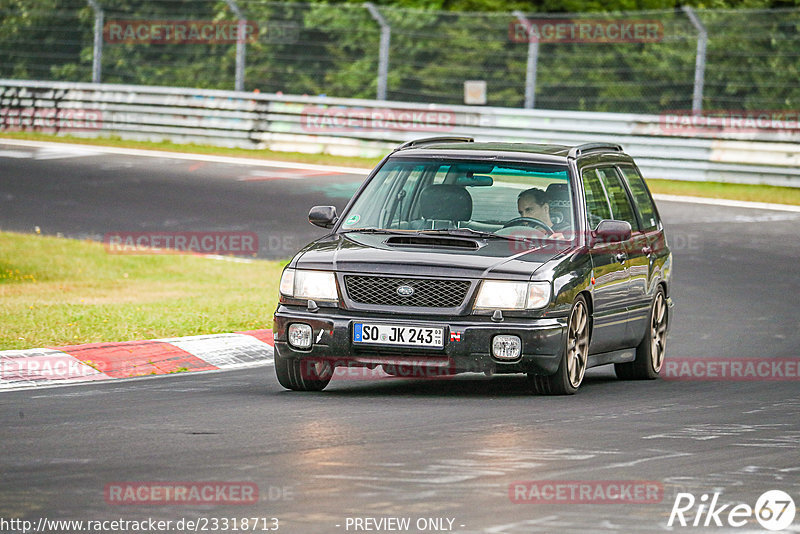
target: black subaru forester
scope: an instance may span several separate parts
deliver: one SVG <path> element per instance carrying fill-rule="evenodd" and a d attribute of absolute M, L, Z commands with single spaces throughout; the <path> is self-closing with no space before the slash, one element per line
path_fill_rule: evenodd
<path fill-rule="evenodd" d="M 595 143 L 573 146 L 474 142 L 471 138 L 441 137 L 407 142 L 388 155 L 370 174 L 339 217 L 334 206 L 312 207 L 308 221 L 331 232 L 300 250 L 283 271 L 274 325 L 276 374 L 281 385 L 291 390 L 318 391 L 326 387 L 339 366 L 377 369 L 394 376 L 450 376 L 460 372 L 525 373 L 533 391 L 544 394 L 575 394 L 588 367 L 614 363 L 617 376 L 624 379 L 656 379 L 663 365 L 672 303 L 670 296 L 672 258 L 656 206 L 635 162 L 616 144 Z"/>

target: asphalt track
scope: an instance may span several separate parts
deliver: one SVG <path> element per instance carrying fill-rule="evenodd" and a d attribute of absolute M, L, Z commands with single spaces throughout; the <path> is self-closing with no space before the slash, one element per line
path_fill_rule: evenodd
<path fill-rule="evenodd" d="M 568 399 L 530 396 L 521 377 L 462 376 L 451 380 L 339 380 L 321 394 L 288 393 L 277 384 L 271 367 L 245 370 L 2 393 L 0 397 L 0 518 L 143 519 L 277 517 L 283 533 L 356 532 L 346 518 L 392 517 L 453 519 L 452 532 L 765 532 L 752 518 L 743 528 L 666 526 L 677 493 L 720 494 L 719 504 L 754 504 L 763 491 L 780 488 L 800 503 L 800 405 L 798 381 L 723 381 L 663 380 L 630 383 L 616 380 L 608 368 L 591 370 L 578 394 Z M 0 229 L 30 232 L 38 225 L 44 233 L 98 238 L 110 231 L 175 230 L 249 230 L 260 235 L 260 257 L 286 257 L 320 232 L 305 221 L 309 205 L 343 205 L 362 177 L 355 175 L 309 175 L 283 169 L 123 156 L 42 157 L 38 150 L 0 145 Z M 797 299 L 798 213 L 663 202 L 660 207 L 675 255 L 675 313 L 667 357 L 698 360 L 742 358 L 797 358 L 800 324 Z M 125 481 L 251 481 L 260 487 L 259 503 L 245 506 L 175 505 L 111 505 L 104 500 L 104 486 Z M 533 481 L 644 480 L 663 484 L 663 500 L 650 504 L 515 504 L 509 497 L 510 483 Z M 789 530 L 800 533 L 800 516 Z M 697 505 L 685 517 L 693 521 Z"/>

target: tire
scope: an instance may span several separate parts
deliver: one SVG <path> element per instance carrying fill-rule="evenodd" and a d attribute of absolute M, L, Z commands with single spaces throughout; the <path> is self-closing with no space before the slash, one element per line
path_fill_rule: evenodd
<path fill-rule="evenodd" d="M 562 357 L 556 373 L 551 375 L 535 375 L 529 374 L 528 378 L 534 392 L 544 395 L 570 395 L 576 393 L 582 382 L 586 369 L 589 343 L 590 319 L 587 305 L 583 296 L 578 296 L 575 301 L 570 312 Z"/>
<path fill-rule="evenodd" d="M 284 388 L 296 391 L 322 391 L 329 383 L 333 374 L 330 364 L 326 362 L 310 360 L 305 360 L 297 358 L 281 358 L 276 352 L 274 356 L 275 370 L 278 381 Z"/>
<path fill-rule="evenodd" d="M 649 380 L 657 378 L 663 365 L 666 348 L 666 334 L 668 323 L 668 314 L 666 298 L 663 288 L 659 287 L 654 297 L 649 316 L 649 323 L 647 332 L 636 349 L 636 356 L 634 361 L 630 362 L 615 364 L 615 373 L 619 379 L 628 380 Z"/>

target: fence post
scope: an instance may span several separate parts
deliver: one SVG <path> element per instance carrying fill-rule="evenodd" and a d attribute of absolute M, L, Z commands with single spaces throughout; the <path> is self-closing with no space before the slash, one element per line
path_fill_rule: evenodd
<path fill-rule="evenodd" d="M 528 48 L 526 68 L 525 95 L 525 100 L 524 107 L 528 109 L 533 109 L 535 105 L 535 91 L 538 63 L 538 57 L 539 47 L 538 36 L 534 35 L 530 22 L 524 14 L 516 9 L 513 13 L 519 22 L 525 28 L 528 41 Z"/>
<path fill-rule="evenodd" d="M 377 100 L 387 100 L 387 85 L 389 58 L 389 51 L 391 35 L 391 28 L 385 19 L 374 4 L 370 2 L 366 2 L 364 6 L 369 12 L 372 17 L 380 26 L 381 30 L 379 50 L 379 59 L 377 85 Z"/>
<path fill-rule="evenodd" d="M 93 9 L 95 16 L 93 53 L 92 74 L 92 83 L 101 83 L 102 73 L 103 32 L 104 20 L 104 13 L 101 7 L 96 0 L 87 0 L 88 5 Z"/>
<path fill-rule="evenodd" d="M 235 91 L 244 91 L 246 42 L 246 30 L 246 20 L 242 12 L 234 0 L 225 0 L 227 4 L 238 20 L 238 25 L 236 49 L 235 76 Z"/>
<path fill-rule="evenodd" d="M 682 8 L 687 15 L 689 19 L 698 32 L 695 73 L 692 106 L 692 110 L 693 114 L 698 114 L 702 112 L 702 104 L 704 85 L 704 75 L 706 64 L 706 49 L 708 37 L 707 30 L 690 6 L 684 5 Z"/>

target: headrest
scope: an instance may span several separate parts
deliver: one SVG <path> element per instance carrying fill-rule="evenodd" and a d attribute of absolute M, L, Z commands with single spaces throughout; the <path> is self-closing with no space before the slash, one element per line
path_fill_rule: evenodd
<path fill-rule="evenodd" d="M 550 214 L 552 222 L 556 225 L 563 224 L 569 217 L 568 213 L 571 208 L 571 200 L 569 186 L 567 183 L 551 183 L 547 188 L 545 192 L 548 204 L 550 208 Z"/>
<path fill-rule="evenodd" d="M 466 221 L 470 219 L 472 214 L 472 198 L 465 188 L 460 186 L 440 184 L 429 186 L 422 191 L 420 199 L 420 213 L 423 218 L 428 219 L 458 221 Z"/>
<path fill-rule="evenodd" d="M 548 203 L 553 207 L 569 207 L 571 203 L 570 200 L 570 192 L 568 184 L 564 183 L 553 183 L 547 186 L 546 192 Z M 565 200 L 567 203 L 563 204 Z"/>

